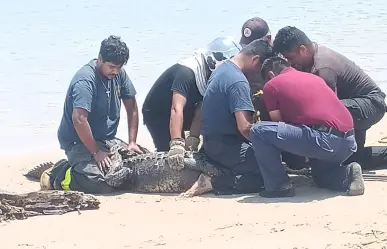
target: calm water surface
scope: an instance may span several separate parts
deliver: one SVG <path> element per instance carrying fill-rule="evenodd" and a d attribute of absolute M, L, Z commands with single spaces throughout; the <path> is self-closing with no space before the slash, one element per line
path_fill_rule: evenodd
<path fill-rule="evenodd" d="M 371 0 L 367 1 L 347 0 L 325 1 L 321 0 L 307 1 L 289 1 L 245 0 L 242 6 L 237 1 L 223 0 L 206 1 L 202 0 L 167 0 L 163 1 L 145 0 L 138 1 L 128 0 L 104 1 L 100 0 L 86 1 L 77 0 L 57 1 L 40 0 L 30 1 L 25 0 L 13 1 L 3 0 L 0 12 L 0 81 L 0 139 L 0 155 L 59 147 L 56 134 L 62 113 L 64 97 L 69 83 L 75 71 L 92 58 L 97 56 L 101 40 L 112 34 L 120 35 L 127 43 L 131 52 L 130 59 L 126 68 L 138 92 L 139 109 L 152 84 L 167 67 L 189 54 L 193 49 L 205 45 L 217 36 L 231 35 L 239 39 L 241 26 L 246 19 L 257 15 L 268 21 L 273 35 L 283 26 L 294 25 L 302 29 L 314 40 L 324 44 L 344 54 L 361 66 L 385 89 L 387 88 L 387 5 L 385 0 Z M 124 115 L 119 130 L 119 136 L 126 138 L 126 119 Z M 148 136 L 140 116 L 140 139 Z"/>

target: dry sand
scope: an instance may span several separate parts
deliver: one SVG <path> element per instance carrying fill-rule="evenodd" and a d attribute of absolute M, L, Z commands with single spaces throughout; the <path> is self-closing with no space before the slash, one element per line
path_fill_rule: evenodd
<path fill-rule="evenodd" d="M 343 196 L 333 192 L 316 188 L 310 180 L 302 177 L 294 177 L 297 197 L 292 198 L 267 200 L 256 195 L 216 196 L 210 194 L 190 199 L 180 198 L 176 195 L 152 195 L 126 194 L 107 197 L 100 197 L 101 205 L 99 210 L 69 213 L 61 216 L 43 216 L 30 218 L 26 220 L 0 223 L 0 249 L 25 248 L 45 248 L 49 249 L 72 248 L 114 249 L 119 248 L 213 248 L 263 248 L 267 249 L 276 248 L 308 248 L 312 249 L 329 248 L 387 248 L 387 180 L 366 181 L 366 192 L 364 196 L 352 197 Z M 33 165 L 48 160 L 56 160 L 64 156 L 60 150 L 53 150 L 52 153 L 16 158 L 2 158 L 0 189 L 21 192 L 38 190 L 38 183 L 28 181 L 21 175 Z M 385 119 L 369 131 L 367 143 L 376 145 L 378 140 L 387 134 L 387 119 Z M 387 175 L 387 170 L 379 170 L 370 174 Z"/>

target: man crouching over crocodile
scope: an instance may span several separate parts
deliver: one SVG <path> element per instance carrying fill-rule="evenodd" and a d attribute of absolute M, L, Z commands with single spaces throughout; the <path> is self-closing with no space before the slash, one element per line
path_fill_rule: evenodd
<path fill-rule="evenodd" d="M 142 153 L 136 143 L 138 124 L 138 110 L 135 96 L 136 91 L 130 79 L 122 67 L 126 64 L 129 58 L 129 50 L 126 44 L 118 36 L 111 36 L 101 42 L 98 59 L 93 59 L 79 69 L 72 79 L 67 92 L 64 105 L 64 111 L 58 131 L 58 137 L 61 149 L 65 151 L 69 164 L 67 168 L 56 168 L 49 180 L 51 185 L 54 189 L 73 190 L 94 193 L 106 193 L 111 192 L 115 189 L 107 184 L 104 177 L 105 173 L 112 164 L 106 143 L 114 144 L 118 142 L 115 139 L 120 118 L 121 99 L 125 107 L 127 114 L 129 137 L 129 149 L 138 153 Z"/>

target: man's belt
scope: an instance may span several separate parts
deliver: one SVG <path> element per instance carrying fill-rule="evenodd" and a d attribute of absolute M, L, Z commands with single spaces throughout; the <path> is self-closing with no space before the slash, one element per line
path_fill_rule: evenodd
<path fill-rule="evenodd" d="M 329 133 L 335 135 L 339 137 L 343 137 L 344 138 L 354 135 L 355 133 L 354 129 L 348 130 L 350 131 L 344 132 L 340 131 L 332 127 L 328 127 L 323 125 L 315 125 L 310 127 L 315 130 L 317 130 L 323 132 Z"/>

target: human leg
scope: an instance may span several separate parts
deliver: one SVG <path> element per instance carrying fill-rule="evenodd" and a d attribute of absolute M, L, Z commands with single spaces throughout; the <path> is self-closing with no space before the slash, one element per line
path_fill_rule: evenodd
<path fill-rule="evenodd" d="M 353 162 L 347 165 L 341 165 L 339 166 L 335 163 L 330 163 L 326 161 L 318 160 L 313 159 L 312 162 L 312 176 L 317 186 L 331 190 L 336 191 L 345 192 L 349 195 L 353 196 L 358 195 L 362 195 L 365 189 L 364 182 L 362 175 L 362 170 L 360 164 Z"/>
<path fill-rule="evenodd" d="M 376 169 L 387 165 L 387 146 L 364 146 L 366 141 L 366 130 L 355 130 L 355 135 L 356 141 L 358 145 L 358 150 L 349 158 L 344 163 L 347 164 L 354 162 L 358 162 L 363 169 Z"/>
<path fill-rule="evenodd" d="M 53 189 L 64 190 L 70 190 L 96 194 L 113 192 L 116 188 L 108 184 L 105 178 L 106 175 L 100 170 L 96 162 L 90 153 L 83 144 L 79 143 L 71 146 L 66 152 L 68 162 L 63 164 L 58 165 L 49 171 L 51 185 Z M 101 150 L 109 151 L 109 149 L 105 143 L 97 140 L 97 144 Z"/>
<path fill-rule="evenodd" d="M 351 157 L 346 160 L 345 164 L 348 164 L 352 162 L 359 162 L 363 168 L 374 169 L 387 164 L 387 146 L 365 146 L 367 130 L 380 121 L 384 117 L 386 110 L 386 106 L 384 102 L 384 95 L 374 97 L 364 98 L 343 99 L 341 100 L 350 112 L 354 120 L 356 143 L 357 141 L 358 149 Z"/>
<path fill-rule="evenodd" d="M 356 146 L 355 141 L 351 141 L 347 142 L 344 138 L 340 138 L 330 134 L 317 131 L 305 126 L 295 126 L 279 122 L 261 122 L 254 125 L 251 130 L 251 138 L 256 156 L 265 184 L 265 190 L 272 191 L 283 189 L 290 186 L 290 180 L 284 168 L 281 164 L 280 157 L 281 151 L 285 151 L 297 155 L 327 161 L 337 166 L 356 150 Z"/>
<path fill-rule="evenodd" d="M 357 155 L 356 160 L 350 161 L 352 162 L 356 161 L 360 164 L 363 169 L 374 169 L 385 168 L 387 165 L 387 146 L 366 146 L 360 151 L 355 155 Z"/>
<path fill-rule="evenodd" d="M 203 137 L 203 150 L 207 157 L 212 161 L 219 165 L 219 166 L 235 172 L 241 174 L 245 173 L 256 174 L 260 172 L 257 164 L 252 146 L 248 141 L 236 136 L 226 136 L 222 137 Z"/>
<path fill-rule="evenodd" d="M 282 161 L 291 169 L 297 170 L 307 168 L 309 168 L 309 164 L 307 162 L 306 158 L 301 156 L 295 155 L 287 152 L 283 152 L 281 153 L 282 159 Z"/>
<path fill-rule="evenodd" d="M 354 162 L 359 162 L 360 159 L 361 161 L 361 153 L 362 155 L 365 147 L 366 137 L 366 130 L 356 130 L 355 128 L 355 138 L 357 145 L 357 151 L 350 156 L 344 163 L 344 164 L 348 164 Z M 367 157 L 362 160 L 367 162 L 371 160 L 371 158 Z"/>
<path fill-rule="evenodd" d="M 169 143 L 171 139 L 170 137 L 169 124 L 169 119 L 160 117 L 157 116 L 145 111 L 143 111 L 144 119 L 144 123 L 146 126 L 152 138 L 155 147 L 157 151 L 161 152 L 162 151 L 169 151 Z"/>
<path fill-rule="evenodd" d="M 255 157 L 252 145 L 243 139 L 235 137 L 215 138 L 206 138 L 205 136 L 202 149 L 211 162 L 217 165 L 221 169 L 223 168 L 228 173 L 211 177 L 211 183 L 213 188 L 213 192 L 218 195 L 255 193 L 263 191 L 263 181 Z"/>

